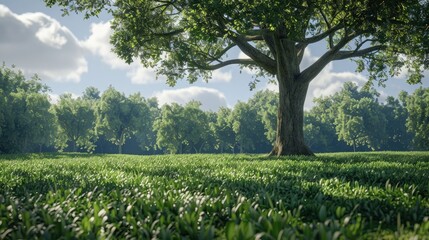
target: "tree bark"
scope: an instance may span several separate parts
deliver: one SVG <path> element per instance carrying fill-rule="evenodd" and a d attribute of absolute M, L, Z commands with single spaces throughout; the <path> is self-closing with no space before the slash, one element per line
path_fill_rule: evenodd
<path fill-rule="evenodd" d="M 302 58 L 296 47 L 295 42 L 279 37 L 287 32 L 285 28 L 280 28 L 276 34 L 265 36 L 266 42 L 272 51 L 276 61 L 276 74 L 279 90 L 279 101 L 277 121 L 277 127 L 276 138 L 273 149 L 270 154 L 271 156 L 292 155 L 314 155 L 312 151 L 307 146 L 304 141 L 304 132 L 303 128 L 304 114 L 304 104 L 308 88 L 310 82 L 319 71 L 319 68 L 306 69 L 307 74 L 303 76 L 299 66 Z M 304 52 L 304 49 L 299 50 Z"/>
<path fill-rule="evenodd" d="M 309 82 L 299 82 L 294 79 L 293 76 L 286 76 L 281 74 L 278 78 L 279 88 L 279 99 L 276 140 L 273 149 L 270 154 L 271 156 L 276 155 L 276 156 L 287 155 L 307 155 L 312 156 L 314 155 L 310 148 L 305 144 L 303 127 L 304 117 L 304 104 L 308 88 Z"/>

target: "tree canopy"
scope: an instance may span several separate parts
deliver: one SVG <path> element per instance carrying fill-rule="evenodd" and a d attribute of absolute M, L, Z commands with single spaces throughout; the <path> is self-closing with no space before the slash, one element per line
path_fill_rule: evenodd
<path fill-rule="evenodd" d="M 39 152 L 41 147 L 52 144 L 51 138 L 54 133 L 53 123 L 54 119 L 53 114 L 49 111 L 50 105 L 47 93 L 48 87 L 42 84 L 38 77 L 34 76 L 30 79 L 26 79 L 22 72 L 13 68 L 7 68 L 4 64 L 0 66 L 0 153 L 6 153 L 34 151 L 36 145 Z"/>
<path fill-rule="evenodd" d="M 313 154 L 304 142 L 303 120 L 304 116 L 303 106 L 309 84 L 330 61 L 352 58 L 358 63 L 358 71 L 368 70 L 369 74 L 368 87 L 375 80 L 382 83 L 390 77 L 406 70 L 409 76 L 408 82 L 416 83 L 421 81 L 423 70 L 429 68 L 429 2 L 420 0 L 358 0 L 354 1 L 344 0 L 294 0 L 288 1 L 268 0 L 258 0 L 250 2 L 246 0 L 215 1 L 195 0 L 150 0 L 138 1 L 118 0 L 114 1 L 102 0 L 45 0 L 48 6 L 56 4 L 62 6 L 66 15 L 69 11 L 84 12 L 87 16 L 96 15 L 105 8 L 114 16 L 111 25 L 114 31 L 111 40 L 114 52 L 128 63 L 138 60 L 146 67 L 156 67 L 158 74 L 167 75 L 167 82 L 173 86 L 178 79 L 186 79 L 190 82 L 194 82 L 200 77 L 207 80 L 211 77 L 211 71 L 230 65 L 248 66 L 259 70 L 258 75 L 266 75 L 275 77 L 279 87 L 279 109 L 277 119 L 276 139 L 272 154 Z M 306 47 L 326 40 L 326 51 L 312 64 L 304 69 L 299 69 Z M 228 54 L 234 48 L 238 48 L 250 58 L 244 59 L 236 58 Z"/>
<path fill-rule="evenodd" d="M 102 95 L 96 109 L 97 121 L 96 130 L 105 136 L 107 140 L 118 146 L 118 152 L 122 154 L 122 147 L 125 143 L 127 139 L 139 134 L 146 134 L 150 124 L 149 108 L 140 94 L 135 94 L 128 97 L 114 89 L 113 87 L 109 87 Z"/>
<path fill-rule="evenodd" d="M 96 140 L 97 136 L 94 129 L 96 120 L 95 111 L 90 100 L 81 98 L 74 99 L 71 94 L 62 94 L 58 103 L 52 107 L 56 117 L 57 125 L 56 144 L 58 148 L 62 150 L 68 147 L 70 141 L 72 145 L 71 151 L 76 152 L 78 147 L 86 150 L 90 152 L 94 150 L 95 146 L 94 143 Z"/>
<path fill-rule="evenodd" d="M 385 79 L 387 69 L 392 76 L 406 66 L 410 72 L 410 82 L 418 82 L 421 77 L 422 66 L 427 66 L 428 56 L 429 1 L 413 0 L 371 1 L 367 0 L 349 1 L 345 0 L 269 1 L 259 1 L 234 0 L 228 1 L 174 0 L 170 1 L 160 0 L 131 1 L 85 0 L 74 1 L 66 0 L 45 0 L 48 6 L 56 4 L 63 7 L 65 15 L 71 11 L 84 12 L 87 16 L 96 15 L 106 8 L 113 16 L 112 27 L 114 31 L 111 41 L 117 54 L 129 63 L 135 61 L 138 56 L 145 66 L 153 66 L 159 63 L 159 73 L 168 75 L 170 84 L 186 75 L 190 81 L 195 81 L 197 76 L 208 77 L 206 70 L 213 70 L 231 64 L 254 65 L 269 74 L 276 75 L 280 57 L 295 57 L 294 61 L 301 61 L 305 47 L 323 40 L 327 40 L 327 51 L 317 62 L 300 73 L 299 79 L 311 80 L 310 75 L 314 75 L 330 61 L 362 56 L 366 61 L 360 61 L 374 77 Z M 227 52 L 235 46 L 239 47 L 251 59 L 231 59 L 227 57 Z"/>

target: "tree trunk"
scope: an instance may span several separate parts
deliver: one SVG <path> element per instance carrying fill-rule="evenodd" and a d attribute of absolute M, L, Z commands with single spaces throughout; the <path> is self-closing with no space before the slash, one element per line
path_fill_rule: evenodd
<path fill-rule="evenodd" d="M 120 136 L 120 140 L 118 146 L 118 154 L 122 154 L 123 150 L 122 148 L 126 141 L 126 138 L 124 133 L 122 131 L 122 134 Z"/>
<path fill-rule="evenodd" d="M 77 150 L 77 146 L 76 141 L 78 140 L 73 140 L 72 143 L 73 144 L 72 147 L 72 152 L 76 152 Z"/>
<path fill-rule="evenodd" d="M 304 141 L 304 133 L 303 129 L 304 115 L 304 105 L 309 83 L 302 83 L 298 82 L 291 76 L 286 74 L 278 76 L 279 94 L 279 100 L 277 124 L 277 128 L 276 139 L 273 150 L 271 151 L 270 155 L 310 155 L 310 156 L 314 155 L 312 151 L 307 146 Z"/>
<path fill-rule="evenodd" d="M 356 142 L 354 138 L 353 141 L 353 151 L 356 152 Z"/>

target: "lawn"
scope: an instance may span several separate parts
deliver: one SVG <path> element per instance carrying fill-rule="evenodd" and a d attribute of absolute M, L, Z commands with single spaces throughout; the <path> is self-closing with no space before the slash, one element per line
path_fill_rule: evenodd
<path fill-rule="evenodd" d="M 306 239 L 402 238 L 407 239 L 417 236 L 424 239 L 429 237 L 429 152 L 381 152 L 377 153 L 355 153 L 321 154 L 316 157 L 294 157 L 270 158 L 260 155 L 174 155 L 152 156 L 64 154 L 0 155 L 0 239 L 62 238 L 69 239 L 140 238 L 179 239 L 289 239 L 293 238 Z"/>

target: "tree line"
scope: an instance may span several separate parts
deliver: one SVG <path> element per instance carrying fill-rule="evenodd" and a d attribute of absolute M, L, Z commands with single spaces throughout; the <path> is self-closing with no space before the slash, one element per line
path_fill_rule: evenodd
<path fill-rule="evenodd" d="M 0 70 L 0 153 L 38 152 L 45 151 L 82 151 L 96 153 L 122 153 L 145 154 L 180 153 L 268 153 L 272 148 L 276 137 L 278 94 L 267 90 L 258 92 L 246 102 L 238 102 L 232 109 L 224 107 L 215 112 L 202 110 L 200 102 L 192 101 L 184 105 L 174 104 L 159 106 L 156 98 L 145 98 L 138 93 L 127 96 L 111 87 L 102 93 L 94 87 L 88 87 L 80 97 L 75 98 L 70 94 L 62 94 L 57 103 L 51 105 L 48 93 L 49 89 L 37 76 L 27 79 L 21 72 L 3 65 Z M 373 89 L 359 88 L 353 82 L 344 83 L 343 89 L 333 95 L 315 99 L 313 108 L 305 112 L 304 132 L 307 144 L 316 152 L 386 150 L 429 150 L 429 88 L 418 88 L 412 95 L 402 91 L 397 98 L 389 96 L 384 102 L 379 102 L 379 93 Z"/>

